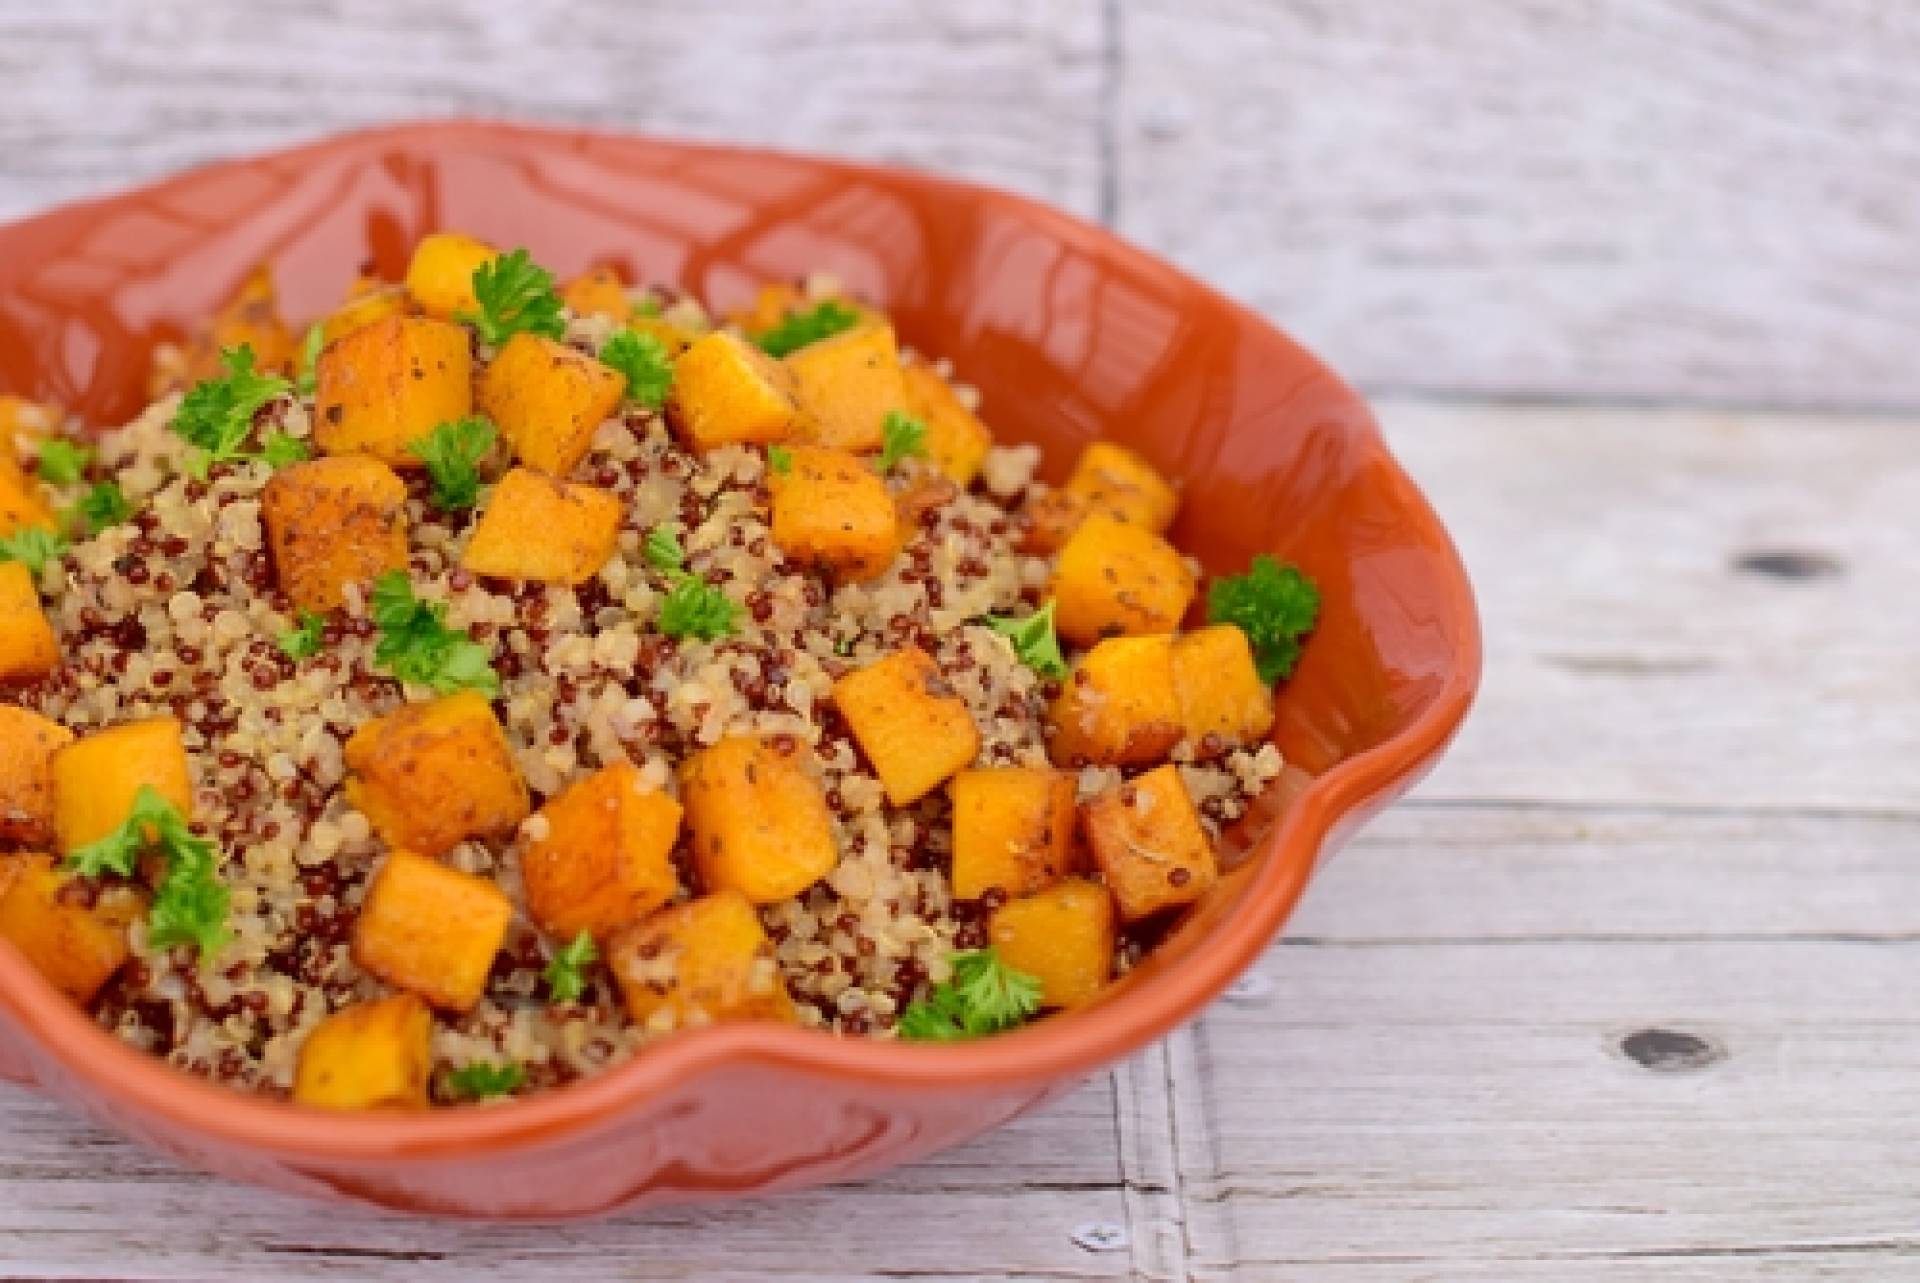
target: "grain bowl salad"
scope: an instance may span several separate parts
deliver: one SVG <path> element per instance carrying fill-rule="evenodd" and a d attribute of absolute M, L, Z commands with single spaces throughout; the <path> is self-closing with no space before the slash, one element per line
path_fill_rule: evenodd
<path fill-rule="evenodd" d="M 403 282 L 358 279 L 338 309 L 303 330 L 284 323 L 264 269 L 189 341 L 156 354 L 153 404 L 131 423 L 91 432 L 51 407 L 0 397 L 0 936 L 112 1034 L 191 1073 L 254 1092 L 335 1109 L 449 1106 L 550 1089 L 622 1061 L 654 1040 L 719 1021 L 778 1020 L 842 1036 L 937 1041 L 985 1037 L 1096 999 L 1217 879 L 1217 839 L 1282 768 L 1269 734 L 1273 685 L 1290 671 L 1318 607 L 1312 583 L 1269 557 L 1211 581 L 1166 538 L 1180 489 L 1126 448 L 1091 444 L 1059 488 L 1036 481 L 1037 450 L 994 442 L 973 392 L 940 360 L 902 348 L 886 315 L 823 277 L 763 288 L 748 309 L 715 319 L 693 298 L 598 269 L 560 286 L 524 252 L 439 233 L 418 244 Z"/>

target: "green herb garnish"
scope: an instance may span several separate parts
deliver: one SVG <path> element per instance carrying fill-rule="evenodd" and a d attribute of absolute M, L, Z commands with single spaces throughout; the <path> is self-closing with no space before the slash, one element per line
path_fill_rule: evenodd
<path fill-rule="evenodd" d="M 808 311 L 789 314 L 776 325 L 758 336 L 755 341 L 762 350 L 775 357 L 783 357 L 805 346 L 852 328 L 860 320 L 860 312 L 836 300 L 827 299 Z"/>
<path fill-rule="evenodd" d="M 664 572 L 684 571 L 685 552 L 676 534 L 667 526 L 656 526 L 647 534 L 643 546 L 643 555 L 648 564 L 655 569 Z"/>
<path fill-rule="evenodd" d="M 310 397 L 315 393 L 317 385 L 317 360 L 325 345 L 323 322 L 315 322 L 307 330 L 302 343 L 298 360 L 295 388 L 299 396 Z"/>
<path fill-rule="evenodd" d="M 374 661 L 401 681 L 428 685 L 441 694 L 472 688 L 490 695 L 498 693 L 498 677 L 490 665 L 488 649 L 464 632 L 445 626 L 446 604 L 416 600 L 405 571 L 389 570 L 375 580 L 370 598 L 371 614 L 380 635 L 375 648 Z"/>
<path fill-rule="evenodd" d="M 586 984 L 585 969 L 600 958 L 591 933 L 583 929 L 571 942 L 554 953 L 543 973 L 553 1002 L 575 1002 L 583 994 Z"/>
<path fill-rule="evenodd" d="M 103 481 L 95 484 L 62 515 L 67 523 L 78 527 L 85 537 L 91 537 L 110 527 L 121 523 L 132 517 L 135 510 L 116 481 Z"/>
<path fill-rule="evenodd" d="M 793 465 L 793 456 L 790 448 L 776 444 L 767 447 L 767 466 L 772 475 L 786 475 L 790 473 Z"/>
<path fill-rule="evenodd" d="M 24 565 L 36 577 L 40 575 L 49 561 L 57 560 L 68 551 L 69 544 L 66 538 L 54 531 L 38 526 L 23 526 L 10 535 L 0 539 L 0 561 L 15 561 Z"/>
<path fill-rule="evenodd" d="M 693 575 L 681 571 L 672 589 L 661 603 L 658 619 L 659 630 L 670 637 L 679 638 L 691 636 L 704 641 L 712 641 L 737 631 L 737 617 L 741 609 L 718 588 Z"/>
<path fill-rule="evenodd" d="M 283 377 L 255 372 L 252 347 L 244 344 L 237 349 L 224 349 L 221 359 L 228 372 L 225 376 L 203 380 L 186 393 L 177 411 L 171 428 L 195 448 L 187 462 L 188 470 L 203 477 L 215 462 L 250 458 L 243 447 L 253 428 L 253 418 L 260 408 L 290 390 L 291 386 Z"/>
<path fill-rule="evenodd" d="M 493 1064 L 485 1062 L 475 1062 L 448 1074 L 447 1087 L 455 1096 L 462 1099 L 477 1100 L 510 1094 L 522 1086 L 525 1080 L 525 1071 L 519 1064 Z"/>
<path fill-rule="evenodd" d="M 276 640 L 278 647 L 288 658 L 296 661 L 310 658 L 319 652 L 323 644 L 323 634 L 326 621 L 324 616 L 318 612 L 310 610 L 301 610 L 298 615 L 298 626 L 280 633 Z"/>
<path fill-rule="evenodd" d="M 277 429 L 265 438 L 257 457 L 276 470 L 289 465 L 307 460 L 311 457 L 311 450 L 306 442 Z"/>
<path fill-rule="evenodd" d="M 471 279 L 479 311 L 461 313 L 455 318 L 473 326 L 485 342 L 497 347 L 516 334 L 526 332 L 557 340 L 565 336 L 562 300 L 555 291 L 553 275 L 533 262 L 523 247 L 477 266 Z"/>
<path fill-rule="evenodd" d="M 129 878 L 135 875 L 141 855 L 152 850 L 165 861 L 149 911 L 148 940 L 160 949 L 190 944 L 203 959 L 217 952 L 225 941 L 230 895 L 217 873 L 218 853 L 213 842 L 193 833 L 181 811 L 149 785 L 141 785 L 127 819 L 112 832 L 69 853 L 66 864 L 87 878 L 112 873 Z"/>
<path fill-rule="evenodd" d="M 498 433 L 493 424 L 483 417 L 469 417 L 440 424 L 425 436 L 408 443 L 408 451 L 423 460 L 431 477 L 435 504 L 447 511 L 471 508 L 478 502 L 480 487 L 479 464 L 493 447 Z"/>
<path fill-rule="evenodd" d="M 898 1021 L 899 1036 L 910 1041 L 959 1041 L 1001 1032 L 1021 1024 L 1038 1010 L 1041 996 L 1041 981 L 1002 963 L 992 947 L 956 953 L 951 956 L 952 978 L 909 1006 Z"/>
<path fill-rule="evenodd" d="M 40 478 L 53 485 L 71 485 L 80 482 L 94 454 L 93 449 L 62 439 L 51 439 L 41 443 L 37 465 L 37 472 Z"/>
<path fill-rule="evenodd" d="M 1239 627 L 1247 637 L 1260 678 L 1270 684 L 1290 675 L 1299 657 L 1302 639 L 1315 625 L 1321 599 L 1316 585 L 1293 565 L 1282 566 L 1270 554 L 1256 554 L 1246 574 L 1214 578 L 1208 593 L 1208 621 L 1215 623 L 1229 623 Z"/>
<path fill-rule="evenodd" d="M 654 335 L 623 329 L 604 344 L 598 358 L 605 364 L 621 373 L 626 379 L 626 398 L 649 409 L 657 410 L 664 405 L 674 377 L 674 366 L 666 345 Z"/>
<path fill-rule="evenodd" d="M 924 457 L 927 452 L 925 442 L 926 424 L 922 421 L 896 410 L 888 412 L 883 425 L 883 446 L 875 466 L 882 474 L 887 472 L 908 456 Z"/>
<path fill-rule="evenodd" d="M 1069 668 L 1062 651 L 1055 628 L 1055 602 L 1050 598 L 1038 611 L 1021 618 L 988 615 L 981 622 L 987 627 L 1008 639 L 1020 660 L 1040 676 L 1055 680 L 1063 680 L 1069 675 Z"/>

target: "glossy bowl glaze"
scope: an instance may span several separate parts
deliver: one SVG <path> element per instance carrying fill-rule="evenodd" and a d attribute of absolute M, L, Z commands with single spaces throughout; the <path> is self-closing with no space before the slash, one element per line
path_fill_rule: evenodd
<path fill-rule="evenodd" d="M 379 130 L 200 170 L 139 190 L 0 228 L 0 390 L 70 405 L 98 424 L 122 422 L 140 408 L 150 347 L 211 311 L 255 262 L 272 263 L 290 317 L 322 313 L 364 262 L 396 280 L 417 237 L 447 226 L 530 251 L 562 275 L 605 260 L 729 307 L 763 281 L 825 268 L 893 313 L 905 343 L 952 359 L 1001 439 L 1038 442 L 1055 481 L 1087 440 L 1108 436 L 1137 449 L 1187 488 L 1174 539 L 1213 569 L 1237 569 L 1261 549 L 1301 564 L 1323 588 L 1323 621 L 1279 699 L 1275 739 L 1293 767 L 1231 836 L 1228 875 L 1146 963 L 1091 1008 L 975 1044 L 936 1047 L 853 1040 L 771 1024 L 722 1026 L 675 1036 L 602 1076 L 524 1102 L 405 1115 L 332 1116 L 213 1087 L 119 1043 L 54 993 L 11 948 L 0 944 L 0 1069 L 192 1164 L 279 1188 L 428 1213 L 545 1219 L 862 1177 L 968 1138 L 1056 1094 L 1193 1017 L 1273 940 L 1320 857 L 1428 769 L 1461 722 L 1479 680 L 1480 644 L 1468 580 L 1442 526 L 1387 451 L 1364 403 L 1330 371 L 1255 315 L 1097 227 L 1017 197 L 919 174 L 781 154 L 544 129 L 457 122 Z"/>

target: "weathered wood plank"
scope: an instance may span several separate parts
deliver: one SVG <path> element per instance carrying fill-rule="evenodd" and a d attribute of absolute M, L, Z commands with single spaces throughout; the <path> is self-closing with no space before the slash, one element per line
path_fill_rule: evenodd
<path fill-rule="evenodd" d="M 1366 386 L 1471 395 L 1689 399 L 1760 405 L 1920 406 L 1920 366 L 1909 359 L 1920 299 L 1906 284 L 1920 255 L 1920 205 L 1910 198 L 1920 141 L 1920 23 L 1912 6 L 1872 0 L 1763 5 L 1660 0 L 1602 4 L 1332 4 L 1314 0 L 1139 0 L 1121 5 L 1121 76 L 1115 125 L 1119 226 L 1270 312 Z"/>

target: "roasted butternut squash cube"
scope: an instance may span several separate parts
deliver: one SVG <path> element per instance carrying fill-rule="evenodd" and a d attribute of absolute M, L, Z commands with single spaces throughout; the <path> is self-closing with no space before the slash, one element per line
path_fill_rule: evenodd
<path fill-rule="evenodd" d="M 349 333 L 324 348 L 317 362 L 313 436 L 318 449 L 327 454 L 370 454 L 398 470 L 425 466 L 409 447 L 440 424 L 472 414 L 472 361 L 468 332 L 459 325 L 422 317 L 391 315 Z"/>
<path fill-rule="evenodd" d="M 1161 534 L 1171 525 L 1178 505 L 1178 493 L 1170 483 L 1139 455 L 1113 442 L 1095 441 L 1085 447 L 1063 489 L 1064 494 L 1081 501 L 1088 512 L 1099 512 Z"/>
<path fill-rule="evenodd" d="M 613 493 L 589 485 L 564 482 L 526 468 L 512 468 L 493 491 L 460 560 L 463 566 L 476 574 L 494 578 L 580 584 L 593 577 L 615 551 L 622 514 L 620 501 Z"/>
<path fill-rule="evenodd" d="M 838 679 L 830 695 L 894 805 L 908 805 L 929 793 L 957 771 L 971 764 L 980 750 L 980 734 L 966 703 L 958 697 L 933 659 L 917 647 L 908 647 Z"/>
<path fill-rule="evenodd" d="M 57 748 L 51 762 L 54 793 L 54 827 L 61 852 L 69 853 L 114 831 L 127 821 L 141 788 L 148 785 L 189 819 L 193 810 L 193 788 L 180 723 L 169 716 L 111 726 Z"/>
<path fill-rule="evenodd" d="M 875 452 L 883 446 L 886 415 L 904 408 L 905 390 L 893 326 L 883 321 L 862 325 L 808 345 L 789 354 L 783 361 L 794 377 L 797 400 L 807 420 L 807 435 L 820 445 L 855 452 Z"/>
<path fill-rule="evenodd" d="M 1173 643 L 1173 672 L 1185 738 L 1198 748 L 1213 749 L 1257 743 L 1264 738 L 1275 720 L 1270 687 L 1260 678 L 1245 633 L 1231 624 L 1218 624 L 1176 637 Z"/>
<path fill-rule="evenodd" d="M 1072 774 L 1047 768 L 995 767 L 961 770 L 948 784 L 952 810 L 952 888 L 955 898 L 973 900 L 996 888 L 1008 897 L 1030 896 L 1055 882 L 1070 867 L 1077 791 Z"/>
<path fill-rule="evenodd" d="M 568 346 L 524 331 L 509 339 L 482 376 L 479 393 L 482 411 L 493 419 L 524 465 L 563 478 L 584 457 L 600 424 L 615 412 L 625 391 L 625 377 L 596 359 Z"/>
<path fill-rule="evenodd" d="M 1025 524 L 1020 545 L 1023 551 L 1037 555 L 1050 555 L 1058 552 L 1071 537 L 1088 514 L 1084 500 L 1056 488 L 1039 488 L 1029 498 L 1023 508 Z"/>
<path fill-rule="evenodd" d="M 728 444 L 762 444 L 786 440 L 796 432 L 799 414 L 791 372 L 783 365 L 732 333 L 716 330 L 696 340 L 678 357 L 666 407 L 668 420 L 689 450 L 704 451 Z"/>
<path fill-rule="evenodd" d="M 752 305 L 729 314 L 728 320 L 749 334 L 757 335 L 775 327 L 791 314 L 811 306 L 806 297 L 794 283 L 785 281 L 765 283 L 756 291 Z"/>
<path fill-rule="evenodd" d="M 411 991 L 436 1007 L 461 1013 L 472 1008 L 483 995 L 492 964 L 502 943 L 513 912 L 511 900 L 491 879 L 460 872 L 427 857 L 397 848 L 373 876 L 354 927 L 350 950 L 356 963 L 393 986 Z"/>
<path fill-rule="evenodd" d="M 1195 577 L 1179 553 L 1164 539 L 1146 528 L 1096 512 L 1084 519 L 1059 553 L 1052 580 L 1052 594 L 1056 601 L 1056 625 L 1061 636 L 1078 645 L 1090 645 L 1104 637 L 1172 632 L 1179 624 L 1195 594 Z"/>
<path fill-rule="evenodd" d="M 884 481 L 860 458 L 844 451 L 808 446 L 793 447 L 788 471 L 771 476 L 771 536 L 776 546 L 795 562 L 824 568 L 854 582 L 877 577 L 889 568 L 899 548 L 899 525 L 895 502 Z"/>
<path fill-rule="evenodd" d="M 426 235 L 417 244 L 405 276 L 405 284 L 416 305 L 429 316 L 445 320 L 453 320 L 459 313 L 477 311 L 479 306 L 473 285 L 474 272 L 498 256 L 498 251 L 484 242 L 462 233 L 443 232 Z"/>
<path fill-rule="evenodd" d="M 617 270 L 607 265 L 601 265 L 590 269 L 566 283 L 561 292 L 564 303 L 578 316 L 599 315 L 624 323 L 630 316 L 632 309 L 626 286 Z"/>
<path fill-rule="evenodd" d="M 388 844 L 435 857 L 466 838 L 502 835 L 511 831 L 528 815 L 529 795 L 505 735 L 486 697 L 475 690 L 465 690 L 429 701 L 409 704 L 359 727 L 345 744 L 346 796 Z"/>
<path fill-rule="evenodd" d="M 36 527 L 53 530 L 58 528 L 59 521 L 39 480 L 25 470 L 11 454 L 0 454 L 0 537 L 10 536 L 27 527 Z"/>
<path fill-rule="evenodd" d="M 128 929 L 144 913 L 145 899 L 130 887 L 105 887 L 89 899 L 64 893 L 72 876 L 57 867 L 50 855 L 32 853 L 0 856 L 0 938 L 9 942 L 58 990 L 80 1006 L 87 1006 L 130 956 Z"/>
<path fill-rule="evenodd" d="M 946 380 L 929 366 L 917 363 L 904 367 L 902 374 L 906 412 L 926 425 L 925 448 L 933 465 L 963 488 L 970 484 L 983 465 L 993 441 L 986 424 L 962 404 Z"/>
<path fill-rule="evenodd" d="M 758 905 L 796 896 L 833 869 L 839 858 L 830 815 L 820 783 L 800 761 L 801 749 L 754 737 L 732 735 L 699 752 L 682 765 L 679 778 L 693 858 L 704 888 L 711 892 L 732 890 Z"/>
<path fill-rule="evenodd" d="M 376 286 L 353 296 L 322 322 L 322 345 L 330 344 L 386 318 L 407 314 L 413 304 L 405 288 L 394 286 Z"/>
<path fill-rule="evenodd" d="M 22 707 L 0 704 L 0 841 L 12 846 L 43 847 L 53 841 L 54 792 L 52 770 L 52 755 L 75 738 L 69 729 Z"/>
<path fill-rule="evenodd" d="M 426 1004 L 409 992 L 377 1000 L 358 1003 L 327 1016 L 309 1032 L 298 1053 L 292 1094 L 295 1103 L 325 1109 L 358 1110 L 391 1107 L 418 1109 L 427 1107 L 432 1060 L 433 1015 Z"/>
<path fill-rule="evenodd" d="M 1068 878 L 1033 895 L 1009 901 L 991 914 L 988 939 L 1004 964 L 1041 981 L 1041 1005 L 1045 1008 L 1074 1008 L 1088 1003 L 1104 988 L 1111 976 L 1117 932 L 1114 902 L 1106 887 L 1085 878 Z"/>
<path fill-rule="evenodd" d="M 1081 820 L 1090 851 L 1125 921 L 1135 922 L 1164 909 L 1196 901 L 1218 878 L 1213 850 L 1177 767 L 1169 763 L 1090 799 L 1081 805 Z"/>
<path fill-rule="evenodd" d="M 623 761 L 576 782 L 541 810 L 545 835 L 530 843 L 521 863 L 530 914 L 544 931 L 568 941 L 584 930 L 603 941 L 616 930 L 653 912 L 672 898 L 678 882 L 671 855 L 682 821 L 682 806 L 666 793 L 642 786 L 639 770 Z"/>
<path fill-rule="evenodd" d="M 254 369 L 265 372 L 283 372 L 289 369 L 296 354 L 297 341 L 278 310 L 276 287 L 271 270 L 263 265 L 252 270 L 219 309 L 210 323 L 197 332 L 187 351 L 184 381 L 188 384 L 224 374 L 222 355 L 225 350 L 248 346 L 254 354 Z"/>
<path fill-rule="evenodd" d="M 1068 680 L 1048 712 L 1052 733 L 1048 748 L 1055 765 L 1075 768 L 1086 765 L 1149 765 L 1163 760 L 1182 737 L 1181 711 L 1173 675 L 1172 638 L 1163 636 L 1112 638 L 1099 643 L 1077 661 Z"/>
<path fill-rule="evenodd" d="M 792 1022 L 795 1015 L 770 942 L 750 901 L 734 891 L 720 891 L 660 912 L 621 931 L 611 942 L 606 956 L 632 1020 L 640 1024 L 667 1023 L 667 1027 L 690 1027 L 719 1022 L 760 1019 Z"/>
<path fill-rule="evenodd" d="M 21 562 L 0 562 L 0 681 L 26 681 L 43 676 L 59 666 L 60 654 L 57 639 L 41 605 L 32 573 Z"/>
<path fill-rule="evenodd" d="M 383 572 L 408 566 L 406 485 L 386 463 L 367 455 L 338 455 L 294 464 L 276 471 L 262 491 L 261 511 L 278 584 L 297 608 L 325 612 L 343 606 L 349 583 L 364 590 Z"/>

